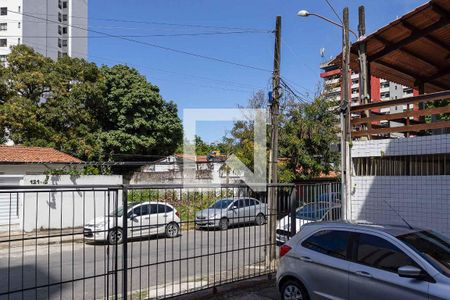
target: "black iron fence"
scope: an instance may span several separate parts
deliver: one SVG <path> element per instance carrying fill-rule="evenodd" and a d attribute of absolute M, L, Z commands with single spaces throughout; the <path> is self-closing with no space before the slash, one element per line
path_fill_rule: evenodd
<path fill-rule="evenodd" d="M 154 185 L 80 186 L 0 186 L 0 198 L 8 203 L 2 213 L 8 216 L 0 227 L 0 299 L 133 299 L 166 298 L 249 278 L 273 273 L 276 267 L 269 251 L 299 230 L 297 218 L 317 218 L 324 219 L 322 215 L 302 215 L 308 203 L 317 203 L 313 210 L 327 209 L 339 207 L 338 184 L 301 185 L 287 185 L 268 186 L 261 192 L 255 192 L 244 185 L 208 186 Z M 325 206 L 326 200 L 333 205 Z M 328 214 L 330 219 L 334 211 Z"/>

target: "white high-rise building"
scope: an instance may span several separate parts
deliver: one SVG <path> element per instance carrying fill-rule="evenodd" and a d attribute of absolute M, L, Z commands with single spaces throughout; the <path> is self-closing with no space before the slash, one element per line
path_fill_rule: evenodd
<path fill-rule="evenodd" d="M 0 61 L 6 61 L 6 56 L 11 52 L 11 47 L 20 44 L 24 44 L 33 48 L 38 52 L 53 59 L 66 55 L 73 57 L 87 58 L 87 38 L 88 32 L 80 28 L 87 28 L 87 22 L 88 0 L 0 0 Z"/>

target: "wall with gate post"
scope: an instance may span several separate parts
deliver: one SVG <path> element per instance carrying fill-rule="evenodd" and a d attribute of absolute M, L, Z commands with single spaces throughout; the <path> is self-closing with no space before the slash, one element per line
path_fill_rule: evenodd
<path fill-rule="evenodd" d="M 60 175 L 47 176 L 45 175 L 27 175 L 21 180 L 21 185 L 30 186 L 36 185 L 40 187 L 45 186 L 50 189 L 23 190 L 18 192 L 19 200 L 19 210 L 20 228 L 25 231 L 32 231 L 38 229 L 56 229 L 80 227 L 98 217 L 102 217 L 112 210 L 117 206 L 122 207 L 122 194 L 121 190 L 115 191 L 100 187 L 105 185 L 116 186 L 124 183 L 121 175 L 94 175 L 82 176 Z M 89 188 L 77 188 L 77 186 L 89 186 Z M 69 186 L 69 188 L 58 188 L 58 186 Z"/>

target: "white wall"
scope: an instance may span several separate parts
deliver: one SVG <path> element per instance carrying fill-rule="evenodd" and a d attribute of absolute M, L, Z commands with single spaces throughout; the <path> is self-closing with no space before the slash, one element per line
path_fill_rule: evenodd
<path fill-rule="evenodd" d="M 73 38 L 73 36 L 87 36 L 88 32 L 78 28 L 88 28 L 88 0 L 70 0 L 69 3 L 69 25 L 68 30 L 69 34 L 68 47 L 68 55 L 72 57 L 76 57 L 83 58 L 87 59 L 88 47 L 87 43 L 88 39 L 86 38 Z"/>
<path fill-rule="evenodd" d="M 429 228 L 446 235 L 450 237 L 450 176 L 361 176 L 363 177 L 352 177 L 352 185 L 354 189 L 351 204 L 351 215 L 352 219 L 365 220 L 379 223 L 390 224 L 403 224 L 401 220 L 389 207 L 386 202 L 390 204 L 395 210 L 411 224 L 414 226 Z"/>
<path fill-rule="evenodd" d="M 435 135 L 420 137 L 405 138 L 362 141 L 354 141 L 351 149 L 352 157 L 371 157 L 405 155 L 435 154 L 444 153 L 450 153 L 450 134 L 444 134 L 440 135 Z"/>
<path fill-rule="evenodd" d="M 59 22 L 58 17 L 59 12 L 68 14 L 68 32 L 68 45 L 67 52 L 69 56 L 78 57 L 87 59 L 87 37 L 88 33 L 86 31 L 70 27 L 70 25 L 85 28 L 87 28 L 87 18 L 88 0 L 68 0 L 68 10 L 63 10 L 58 7 L 58 0 L 0 0 L 0 7 L 6 7 L 12 11 L 16 11 L 20 10 L 23 15 L 9 12 L 7 16 L 0 16 L 0 23 L 8 23 L 8 31 L 0 31 L 0 37 L 8 36 L 8 47 L 0 47 L 0 55 L 6 55 L 10 53 L 10 47 L 18 44 L 18 40 L 20 37 L 20 43 L 32 47 L 38 52 L 53 59 L 58 59 L 58 51 L 64 52 L 63 48 L 58 48 L 58 37 L 64 38 L 58 34 L 58 25 L 63 26 L 64 22 Z M 79 36 L 86 36 L 86 38 L 71 38 L 72 35 Z M 19 21 L 21 26 L 18 26 Z M 47 23 L 45 19 L 49 20 Z"/>
<path fill-rule="evenodd" d="M 16 36 L 22 36 L 22 15 L 12 13 L 8 11 L 7 15 L 3 16 L 0 15 L 0 23 L 7 23 L 7 31 L 0 31 L 0 38 L 4 38 L 7 37 L 7 47 L 0 47 L 0 55 L 6 55 L 10 53 L 10 47 L 16 45 L 17 45 L 18 39 Z M 22 7 L 22 0 L 0 0 L 0 7 L 7 7 L 8 10 L 17 11 L 19 6 Z M 18 28 L 19 21 L 21 24 L 21 28 Z M 9 37 L 13 35 L 15 37 Z"/>
<path fill-rule="evenodd" d="M 37 229 L 55 229 L 77 227 L 82 226 L 96 217 L 104 216 L 116 206 L 121 206 L 122 196 L 120 190 L 117 197 L 115 191 L 109 191 L 105 189 L 96 188 L 94 192 L 93 189 L 81 189 L 77 190 L 69 189 L 27 191 L 19 193 L 19 211 L 20 227 L 25 231 L 31 231 Z M 45 185 L 49 187 L 64 185 L 69 185 L 74 187 L 82 185 L 117 185 L 122 184 L 122 176 L 118 175 L 106 176 L 72 176 L 68 175 L 56 176 L 51 176 L 46 184 L 42 184 L 47 177 L 43 175 L 36 175 L 34 176 L 25 176 L 21 182 L 22 185 Z"/>

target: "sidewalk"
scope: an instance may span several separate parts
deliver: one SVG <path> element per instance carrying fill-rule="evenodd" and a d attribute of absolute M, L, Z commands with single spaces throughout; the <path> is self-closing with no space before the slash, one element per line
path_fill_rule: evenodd
<path fill-rule="evenodd" d="M 173 299 L 180 300 L 192 300 L 196 299 L 201 300 L 216 300 L 225 299 L 248 300 L 276 300 L 280 299 L 275 283 L 274 279 L 269 280 L 267 276 L 262 276 L 256 278 L 248 279 L 240 282 L 232 283 L 217 287 L 215 292 L 212 288 L 206 290 L 193 293 L 188 295 L 176 297 Z M 272 278 L 274 278 L 273 274 Z"/>

